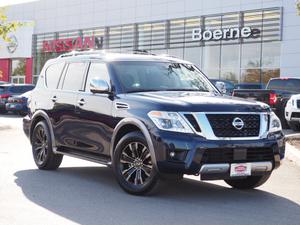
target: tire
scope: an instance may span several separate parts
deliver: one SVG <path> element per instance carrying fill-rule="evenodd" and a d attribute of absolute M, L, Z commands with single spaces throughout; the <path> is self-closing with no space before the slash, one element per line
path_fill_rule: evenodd
<path fill-rule="evenodd" d="M 232 179 L 224 180 L 226 183 L 234 188 L 239 189 L 253 189 L 260 186 L 266 182 L 269 178 L 271 174 L 266 174 L 268 175 L 258 176 L 252 176 L 242 179 Z"/>
<path fill-rule="evenodd" d="M 49 129 L 47 124 L 45 121 L 41 121 L 36 124 L 36 125 L 33 130 L 32 137 L 31 135 L 32 150 L 33 156 L 35 163 L 39 169 L 44 170 L 56 170 L 60 165 L 62 161 L 63 157 L 63 155 L 58 154 L 54 154 L 52 146 L 51 138 Z"/>
<path fill-rule="evenodd" d="M 288 122 L 288 123 L 290 127 L 293 131 L 300 131 L 300 122 L 298 121 L 296 122 Z"/>
<path fill-rule="evenodd" d="M 147 142 L 145 138 L 141 132 L 131 132 L 120 138 L 122 139 L 118 142 L 114 152 L 113 159 L 113 169 L 117 180 L 122 189 L 128 193 L 135 195 L 144 195 L 148 193 L 153 191 L 158 184 L 159 176 L 157 171 L 153 165 L 153 160 L 150 153 Z"/>

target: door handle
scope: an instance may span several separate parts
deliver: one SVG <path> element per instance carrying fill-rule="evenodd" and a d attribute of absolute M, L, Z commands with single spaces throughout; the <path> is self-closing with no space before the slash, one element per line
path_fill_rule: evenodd
<path fill-rule="evenodd" d="M 51 98 L 52 102 L 56 102 L 57 101 L 57 97 L 55 96 L 54 96 Z"/>
<path fill-rule="evenodd" d="M 85 103 L 84 99 L 82 99 L 78 101 L 78 105 L 83 106 Z"/>

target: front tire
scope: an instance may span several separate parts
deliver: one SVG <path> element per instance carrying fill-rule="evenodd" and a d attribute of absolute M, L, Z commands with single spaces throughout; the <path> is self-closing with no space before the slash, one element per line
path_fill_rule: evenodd
<path fill-rule="evenodd" d="M 147 142 L 145 138 L 141 132 L 130 132 L 120 139 L 116 147 L 113 157 L 113 169 L 118 182 L 122 189 L 131 194 L 138 195 L 143 195 L 148 193 L 154 189 L 158 183 L 159 178 L 158 173 L 154 166 L 153 159 L 151 156 L 149 148 Z"/>
<path fill-rule="evenodd" d="M 45 121 L 41 121 L 36 124 L 36 125 L 33 130 L 32 136 L 31 138 L 32 146 L 32 150 L 33 156 L 35 163 L 39 169 L 44 170 L 53 170 L 57 169 L 60 165 L 62 161 L 63 157 L 63 155 L 53 153 L 52 143 L 49 129 L 47 124 Z"/>
<path fill-rule="evenodd" d="M 252 176 L 242 179 L 230 179 L 224 180 L 226 183 L 234 188 L 239 189 L 253 189 L 260 186 L 266 182 L 269 178 L 271 174 L 267 174 L 269 175 L 257 176 Z"/>

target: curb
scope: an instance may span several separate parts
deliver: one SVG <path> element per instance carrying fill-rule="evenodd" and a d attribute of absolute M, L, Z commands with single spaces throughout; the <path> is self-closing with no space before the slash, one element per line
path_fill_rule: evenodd
<path fill-rule="evenodd" d="M 298 166 L 300 167 L 300 150 L 296 148 L 288 143 L 286 143 L 286 150 L 285 155 L 287 159 L 293 162 Z"/>

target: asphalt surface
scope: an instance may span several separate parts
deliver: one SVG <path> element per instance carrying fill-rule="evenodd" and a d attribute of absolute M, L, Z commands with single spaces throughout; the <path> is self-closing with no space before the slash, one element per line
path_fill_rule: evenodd
<path fill-rule="evenodd" d="M 189 176 L 179 183 L 173 182 L 163 183 L 155 195 L 144 197 L 131 196 L 123 192 L 117 184 L 110 169 L 93 163 L 65 157 L 61 167 L 56 171 L 40 171 L 36 169 L 31 154 L 31 148 L 29 142 L 23 133 L 21 118 L 13 116 L 0 116 L 0 225 L 27 225 L 72 224 L 135 225 L 152 224 L 156 225 L 185 224 L 217 225 L 230 224 L 269 225 L 300 225 L 300 167 L 285 159 L 282 166 L 273 173 L 269 181 L 260 188 L 250 191 L 242 191 L 231 189 L 223 181 L 211 182 L 201 182 L 198 177 Z"/>

